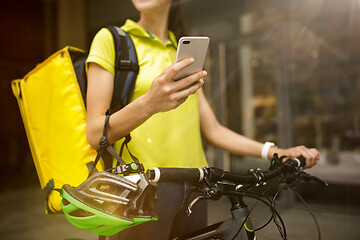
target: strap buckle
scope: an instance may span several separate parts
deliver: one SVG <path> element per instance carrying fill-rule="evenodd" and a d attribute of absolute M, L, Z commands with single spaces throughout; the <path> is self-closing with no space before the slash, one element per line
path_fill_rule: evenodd
<path fill-rule="evenodd" d="M 126 70 L 138 72 L 139 71 L 139 67 L 138 64 L 133 62 L 134 61 L 128 60 L 120 60 L 119 66 L 116 67 L 120 69 L 121 70 Z"/>
<path fill-rule="evenodd" d="M 114 173 L 117 174 L 122 174 L 125 176 L 136 173 L 141 174 L 139 173 L 144 173 L 145 170 L 143 164 L 134 162 L 131 162 L 131 163 L 123 165 L 119 165 L 114 169 Z"/>

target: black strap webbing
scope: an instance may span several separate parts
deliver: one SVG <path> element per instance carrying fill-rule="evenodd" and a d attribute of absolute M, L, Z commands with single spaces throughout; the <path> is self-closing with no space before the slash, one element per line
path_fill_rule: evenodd
<path fill-rule="evenodd" d="M 47 199 L 48 201 L 48 198 L 52 190 L 54 190 L 54 180 L 52 179 L 51 178 L 42 190 L 42 194 L 46 201 Z"/>
<path fill-rule="evenodd" d="M 101 136 L 99 146 L 100 144 L 100 149 L 99 149 L 95 160 L 93 164 L 89 173 L 89 177 L 90 176 L 94 173 L 95 169 L 96 166 L 98 162 L 103 155 L 105 150 L 121 164 L 126 165 L 126 163 L 116 152 L 113 147 L 109 144 L 107 136 L 108 135 L 109 125 L 109 121 L 110 115 L 111 114 L 107 113 L 105 119 L 102 138 Z"/>
<path fill-rule="evenodd" d="M 125 139 L 121 146 L 120 153 L 119 155 L 122 156 L 124 147 L 125 145 L 127 149 L 129 154 L 134 162 L 136 163 L 140 163 L 139 162 L 138 158 L 137 158 L 131 153 L 128 146 L 129 141 L 130 143 L 131 137 L 129 133 L 125 138 Z"/>

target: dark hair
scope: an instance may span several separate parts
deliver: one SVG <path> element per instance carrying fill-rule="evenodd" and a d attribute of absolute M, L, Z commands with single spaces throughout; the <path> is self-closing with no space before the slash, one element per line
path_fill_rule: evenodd
<path fill-rule="evenodd" d="M 172 31 L 175 35 L 177 39 L 185 35 L 185 27 L 182 14 L 181 1 L 182 0 L 172 0 L 172 1 L 169 14 L 168 25 L 168 29 Z"/>

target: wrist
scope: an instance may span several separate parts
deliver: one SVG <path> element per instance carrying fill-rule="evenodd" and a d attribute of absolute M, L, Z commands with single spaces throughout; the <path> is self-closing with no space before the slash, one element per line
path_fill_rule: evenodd
<path fill-rule="evenodd" d="M 272 157 L 275 151 L 274 152 L 275 144 L 271 142 L 265 142 L 263 146 L 261 152 L 261 158 L 265 160 L 271 160 Z"/>
<path fill-rule="evenodd" d="M 276 153 L 279 154 L 279 150 L 281 150 L 275 146 L 271 146 L 269 149 L 268 154 L 268 156 L 267 156 L 270 161 Z"/>
<path fill-rule="evenodd" d="M 144 116 L 146 119 L 149 118 L 157 112 L 151 106 L 150 102 L 147 97 L 146 94 L 144 94 L 135 100 L 138 104 L 139 107 L 144 114 Z"/>

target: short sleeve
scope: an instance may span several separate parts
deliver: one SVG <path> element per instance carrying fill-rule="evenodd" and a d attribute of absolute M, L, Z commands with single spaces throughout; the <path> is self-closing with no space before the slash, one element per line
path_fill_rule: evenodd
<path fill-rule="evenodd" d="M 115 54 L 113 38 L 111 33 L 108 29 L 104 28 L 102 28 L 95 36 L 92 42 L 90 49 L 89 55 L 86 61 L 86 70 L 87 68 L 89 63 L 94 62 L 92 63 L 96 63 L 108 71 L 113 75 L 115 74 L 114 65 L 115 58 Z"/>

